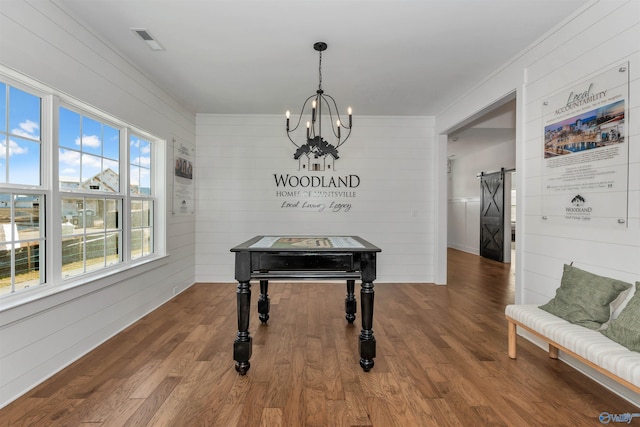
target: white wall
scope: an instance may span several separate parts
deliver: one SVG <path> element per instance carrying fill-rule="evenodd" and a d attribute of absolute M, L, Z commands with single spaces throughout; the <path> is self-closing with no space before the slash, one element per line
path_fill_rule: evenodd
<path fill-rule="evenodd" d="M 0 309 L 0 407 L 39 383 L 172 297 L 174 286 L 179 292 L 194 283 L 195 216 L 171 216 L 171 200 L 166 205 L 168 258 L 101 280 L 10 309 Z M 171 143 L 173 138 L 195 144 L 195 117 L 178 105 L 158 87 L 66 13 L 48 2 L 3 1 L 0 11 L 0 63 L 5 66 L 83 101 L 168 141 L 166 157 L 169 168 L 172 160 Z M 167 194 L 171 195 L 171 176 L 169 172 L 166 185 Z"/>
<path fill-rule="evenodd" d="M 553 297 L 560 281 L 563 263 L 574 262 L 576 266 L 595 272 L 631 282 L 640 281 L 640 168 L 640 58 L 640 1 L 595 1 L 580 10 L 489 77 L 481 84 L 437 117 L 437 133 L 444 133 L 515 89 L 518 103 L 516 149 L 518 224 L 516 286 L 516 301 L 522 303 L 542 303 Z M 608 69 L 623 61 L 630 61 L 629 166 L 629 219 L 627 227 L 617 229 L 577 224 L 556 224 L 544 222 L 541 217 L 542 112 L 541 103 L 543 98 Z M 640 400 L 621 390 L 628 398 Z M 446 197 L 441 192 L 439 199 Z"/>
<path fill-rule="evenodd" d="M 480 213 L 481 195 L 480 180 L 477 176 L 482 172 L 496 172 L 502 168 L 511 169 L 515 167 L 515 140 L 505 142 L 478 150 L 473 149 L 473 139 L 464 144 L 469 147 L 463 154 L 458 154 L 451 162 L 451 171 L 448 175 L 449 194 L 448 201 L 448 246 L 456 249 L 475 254 L 479 254 L 480 238 Z M 505 193 L 505 207 L 508 207 L 509 194 Z M 509 215 L 509 209 L 505 209 L 506 215 Z"/>
<path fill-rule="evenodd" d="M 286 138 L 283 116 L 197 115 L 197 159 L 196 176 L 199 183 L 198 191 L 196 279 L 203 282 L 232 282 L 234 278 L 234 258 L 228 249 L 256 235 L 305 234 L 358 235 L 383 249 L 378 258 L 378 282 L 433 282 L 435 278 L 434 264 L 435 232 L 434 196 L 437 183 L 434 177 L 434 119 L 421 117 L 354 117 L 354 129 L 351 137 L 340 149 L 333 173 L 308 172 L 304 175 L 330 176 L 357 175 L 361 180 L 353 198 L 332 197 L 316 200 L 323 203 L 348 203 L 353 205 L 348 212 L 316 211 L 282 207 L 283 202 L 305 201 L 304 197 L 277 198 L 274 174 L 301 174 L 293 157 L 295 146 Z"/>

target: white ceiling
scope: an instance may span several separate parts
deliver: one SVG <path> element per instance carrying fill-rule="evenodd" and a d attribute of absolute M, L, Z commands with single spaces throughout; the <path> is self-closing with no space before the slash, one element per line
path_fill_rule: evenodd
<path fill-rule="evenodd" d="M 323 90 L 335 97 L 342 112 L 350 104 L 355 115 L 435 115 L 590 0 L 265 0 L 53 0 L 163 88 L 192 113 L 282 114 L 287 110 L 298 111 L 306 97 L 315 93 L 318 85 L 318 54 L 312 47 L 315 41 L 326 41 L 330 47 L 323 54 Z M 158 52 L 151 50 L 130 28 L 146 28 L 166 50 Z"/>

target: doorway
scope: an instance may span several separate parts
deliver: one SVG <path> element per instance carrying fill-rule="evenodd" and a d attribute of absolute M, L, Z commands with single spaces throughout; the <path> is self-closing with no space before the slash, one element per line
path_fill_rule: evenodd
<path fill-rule="evenodd" d="M 514 238 L 516 206 L 512 190 L 515 186 L 515 174 L 509 173 L 515 170 L 516 156 L 516 100 L 515 92 L 481 111 L 472 118 L 448 131 L 447 140 L 448 172 L 448 208 L 447 212 L 448 230 L 447 241 L 448 247 L 480 255 L 483 247 L 491 249 L 496 254 L 490 258 L 508 263 L 515 259 L 516 252 Z M 503 220 L 500 224 L 503 231 L 498 237 L 495 229 L 482 231 L 481 222 L 484 214 L 493 212 L 498 206 L 487 204 L 488 200 L 484 199 L 484 209 L 480 183 L 482 172 L 504 171 L 503 186 L 504 198 L 500 208 Z M 502 257 L 498 253 L 497 240 L 502 240 Z M 497 190 L 492 187 L 489 193 Z M 489 239 L 490 234 L 494 239 Z"/>

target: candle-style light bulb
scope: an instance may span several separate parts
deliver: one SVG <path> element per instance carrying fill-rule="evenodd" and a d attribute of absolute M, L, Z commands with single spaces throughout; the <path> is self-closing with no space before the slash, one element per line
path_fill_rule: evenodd
<path fill-rule="evenodd" d="M 309 122 L 307 122 L 307 139 L 310 139 L 310 129 L 311 123 Z"/>
<path fill-rule="evenodd" d="M 315 122 L 316 112 L 316 103 L 315 99 L 312 103 L 312 121 Z"/>
<path fill-rule="evenodd" d="M 337 120 L 336 123 L 337 128 L 337 132 L 338 140 L 340 139 L 341 135 L 341 128 L 340 130 L 341 125 L 340 120 Z"/>
<path fill-rule="evenodd" d="M 348 107 L 349 126 L 350 129 L 352 126 L 352 108 L 350 107 Z"/>
<path fill-rule="evenodd" d="M 290 112 L 288 109 L 286 112 L 286 130 L 289 131 L 289 126 Z"/>

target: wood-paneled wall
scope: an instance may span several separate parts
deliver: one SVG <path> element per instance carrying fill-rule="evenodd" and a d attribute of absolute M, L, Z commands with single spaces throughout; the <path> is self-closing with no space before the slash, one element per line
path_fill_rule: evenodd
<path fill-rule="evenodd" d="M 286 137 L 284 116 L 197 115 L 197 155 L 196 176 L 198 183 L 197 244 L 196 269 L 198 281 L 227 281 L 233 278 L 233 258 L 229 248 L 258 234 L 357 234 L 385 249 L 378 260 L 378 277 L 379 281 L 434 282 L 434 236 L 435 230 L 434 197 L 438 182 L 434 178 L 434 156 L 433 119 L 425 117 L 354 117 L 354 129 L 351 137 L 340 149 L 334 172 L 304 172 L 298 170 L 298 162 L 292 158 L 296 148 Z M 355 197 L 329 197 L 310 199 L 303 197 L 278 197 L 276 191 L 310 189 L 276 187 L 274 174 L 324 176 L 328 179 L 333 176 L 357 175 L 361 181 L 357 188 L 313 188 L 322 191 L 346 191 L 355 193 Z M 321 212 L 316 209 L 282 208 L 283 201 L 326 203 L 328 208 Z M 328 205 L 332 202 L 352 204 L 349 211 L 331 212 Z"/>
<path fill-rule="evenodd" d="M 8 308 L 0 303 L 0 407 L 52 375 L 160 305 L 194 282 L 195 216 L 171 216 L 172 202 L 168 200 L 159 214 L 166 216 L 166 251 L 170 256 L 160 261 L 52 295 L 46 298 Z M 195 116 L 180 106 L 167 94 L 62 8 L 54 2 L 11 1 L 2 3 L 0 10 L 0 59 L 4 72 L 12 76 L 25 75 L 59 93 L 64 93 L 167 141 L 165 157 L 171 169 L 173 137 L 195 144 Z M 172 195 L 172 175 L 168 172 L 166 183 L 159 183 L 158 191 Z"/>

